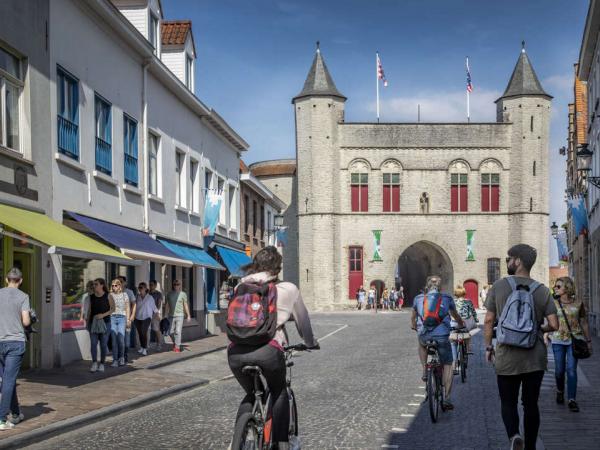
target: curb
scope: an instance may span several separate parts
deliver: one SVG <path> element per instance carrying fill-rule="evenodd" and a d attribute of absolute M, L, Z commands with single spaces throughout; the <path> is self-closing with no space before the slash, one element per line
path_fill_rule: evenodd
<path fill-rule="evenodd" d="M 145 370 L 152 370 L 164 367 L 169 365 L 178 363 L 192 359 L 198 357 L 221 351 L 227 349 L 228 345 L 217 347 L 212 349 L 183 356 L 181 356 L 173 360 L 159 361 L 139 368 Z"/>
<path fill-rule="evenodd" d="M 118 414 L 132 410 L 154 401 L 168 397 L 198 387 L 209 384 L 209 380 L 203 380 L 205 379 L 177 385 L 159 391 L 146 394 L 92 411 L 81 415 L 70 418 L 36 429 L 11 437 L 0 440 L 0 449 L 14 449 L 19 448 L 39 442 L 90 424 L 99 421 L 115 414 Z"/>

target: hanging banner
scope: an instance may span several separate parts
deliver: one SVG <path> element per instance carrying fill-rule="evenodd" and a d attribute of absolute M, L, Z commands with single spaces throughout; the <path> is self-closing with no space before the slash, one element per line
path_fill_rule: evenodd
<path fill-rule="evenodd" d="M 563 231 L 564 232 L 559 232 L 556 238 L 557 247 L 559 260 L 564 262 L 568 261 L 568 252 L 567 233 Z"/>
<path fill-rule="evenodd" d="M 567 200 L 573 222 L 574 230 L 576 235 L 584 234 L 588 234 L 588 217 L 584 197 L 582 196 L 575 196 Z"/>
<path fill-rule="evenodd" d="M 286 247 L 288 244 L 288 227 L 282 227 L 278 229 L 277 229 L 275 233 L 276 241 L 276 246 L 279 247 Z"/>
<path fill-rule="evenodd" d="M 223 191 L 207 190 L 205 197 L 204 211 L 203 234 L 205 236 L 213 236 L 215 233 L 220 214 L 220 209 L 223 198 Z"/>
<path fill-rule="evenodd" d="M 467 236 L 467 251 L 466 260 L 469 261 L 475 261 L 474 252 L 474 234 L 476 230 L 466 230 Z"/>
<path fill-rule="evenodd" d="M 382 260 L 381 249 L 381 236 L 382 230 L 372 230 L 374 238 L 374 250 L 373 261 L 384 261 Z"/>

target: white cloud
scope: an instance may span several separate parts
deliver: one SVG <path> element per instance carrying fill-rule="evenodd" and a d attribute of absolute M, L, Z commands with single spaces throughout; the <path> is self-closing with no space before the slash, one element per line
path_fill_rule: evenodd
<path fill-rule="evenodd" d="M 547 92 L 555 97 L 564 96 L 571 96 L 573 92 L 574 74 L 565 74 L 563 75 L 553 75 L 542 80 L 542 85 Z"/>

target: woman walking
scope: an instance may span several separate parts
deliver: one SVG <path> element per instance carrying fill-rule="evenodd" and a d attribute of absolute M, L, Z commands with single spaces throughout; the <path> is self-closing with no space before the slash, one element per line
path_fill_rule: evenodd
<path fill-rule="evenodd" d="M 88 330 L 90 334 L 92 365 L 90 371 L 93 372 L 99 371 L 103 373 L 106 356 L 108 349 L 107 345 L 110 334 L 110 325 L 111 321 L 110 317 L 115 307 L 112 298 L 109 298 L 106 282 L 103 278 L 98 278 L 93 281 L 94 292 L 89 296 L 90 302 L 89 313 L 87 318 Z M 100 342 L 100 362 L 97 361 L 97 347 Z"/>
<path fill-rule="evenodd" d="M 121 280 L 117 278 L 112 281 L 111 286 L 112 291 L 109 297 L 114 305 L 114 310 L 110 317 L 110 323 L 112 346 L 112 351 L 113 361 L 111 367 L 116 367 L 125 365 L 124 355 L 125 343 L 125 338 L 126 328 L 130 326 L 130 316 L 129 297 L 123 290 L 123 286 Z"/>
<path fill-rule="evenodd" d="M 383 289 L 382 298 L 383 310 L 388 310 L 390 309 L 389 298 L 389 292 L 387 288 Z"/>
<path fill-rule="evenodd" d="M 560 277 L 555 283 L 553 289 L 555 302 L 559 320 L 559 329 L 552 333 L 545 333 L 544 338 L 547 345 L 551 341 L 555 361 L 556 399 L 557 404 L 564 404 L 564 395 L 565 375 L 566 373 L 568 406 L 571 412 L 580 412 L 576 401 L 577 381 L 577 359 L 573 356 L 572 339 L 586 340 L 591 353 L 592 345 L 587 318 L 587 313 L 581 299 L 576 298 L 574 281 L 568 277 Z"/>
<path fill-rule="evenodd" d="M 136 306 L 135 325 L 140 341 L 140 348 L 138 351 L 142 356 L 146 356 L 147 352 L 149 333 L 149 329 L 153 316 L 159 313 L 154 299 L 148 292 L 148 287 L 146 283 L 143 282 L 138 285 L 138 294 L 136 300 Z"/>

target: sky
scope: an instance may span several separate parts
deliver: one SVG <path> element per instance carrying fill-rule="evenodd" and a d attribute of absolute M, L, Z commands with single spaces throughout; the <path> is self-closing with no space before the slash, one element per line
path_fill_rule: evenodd
<path fill-rule="evenodd" d="M 381 91 L 381 120 L 387 122 L 417 121 L 417 104 L 421 105 L 421 121 L 430 122 L 466 121 L 465 56 L 469 56 L 474 91 L 471 96 L 471 122 L 495 121 L 495 101 L 505 89 L 520 52 L 522 39 L 526 41 L 526 50 L 544 89 L 553 96 L 550 146 L 550 222 L 566 223 L 565 186 L 565 160 L 557 150 L 567 143 L 568 103 L 573 97 L 574 64 L 578 58 L 588 5 L 588 0 L 506 0 L 502 1 L 454 0 L 162 0 L 165 19 L 192 19 L 197 58 L 196 69 L 196 95 L 205 103 L 216 110 L 251 146 L 242 157 L 248 164 L 259 160 L 295 157 L 295 131 L 291 99 L 300 92 L 314 56 L 316 41 L 320 41 L 322 54 L 339 91 L 347 97 L 345 112 L 347 121 L 375 121 L 375 52 L 379 51 L 389 86 Z M 551 264 L 557 261 L 555 244 L 549 235 Z"/>

